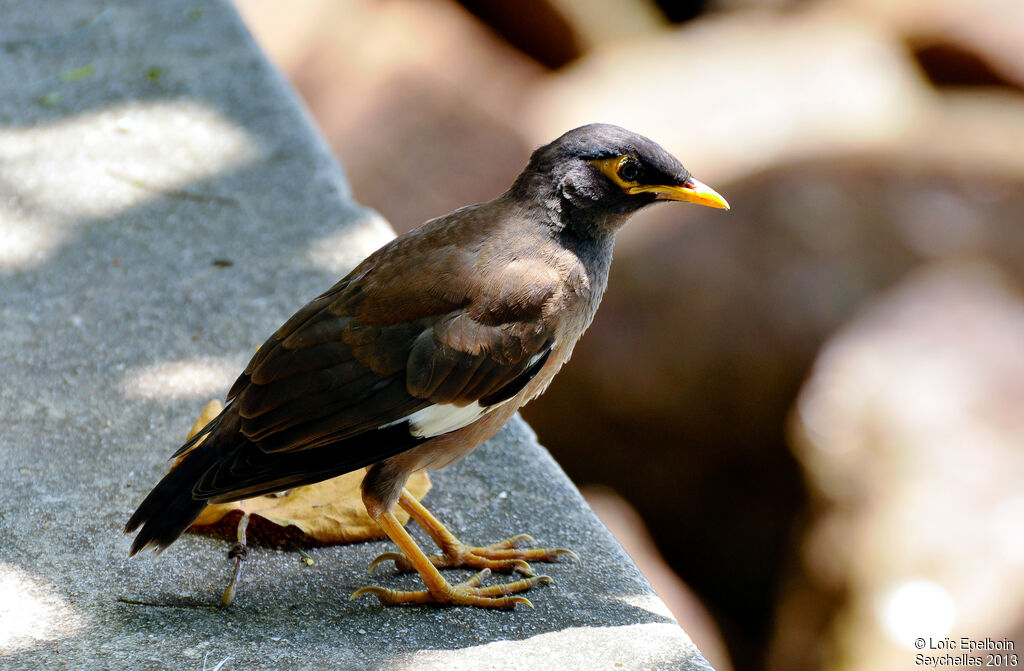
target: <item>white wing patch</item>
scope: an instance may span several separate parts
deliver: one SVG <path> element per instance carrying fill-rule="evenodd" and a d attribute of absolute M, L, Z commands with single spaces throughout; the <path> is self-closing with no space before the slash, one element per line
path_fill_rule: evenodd
<path fill-rule="evenodd" d="M 463 428 L 473 423 L 503 403 L 482 407 L 478 401 L 464 406 L 458 406 L 454 404 L 432 404 L 403 418 L 390 423 L 385 426 L 391 426 L 406 421 L 410 423 L 410 434 L 419 438 L 431 438 Z"/>
<path fill-rule="evenodd" d="M 512 400 L 513 396 L 500 402 L 483 407 L 478 401 L 462 406 L 451 404 L 432 404 L 407 416 L 384 425 L 379 428 L 386 428 L 408 421 L 410 434 L 418 438 L 426 439 L 452 432 L 470 425 L 495 409 Z M 550 347 L 532 356 L 525 367 L 527 370 L 550 352 Z"/>

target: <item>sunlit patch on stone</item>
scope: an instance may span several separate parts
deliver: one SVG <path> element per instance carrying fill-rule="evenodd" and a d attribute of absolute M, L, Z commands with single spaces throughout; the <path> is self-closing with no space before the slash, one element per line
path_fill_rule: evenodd
<path fill-rule="evenodd" d="M 55 253 L 79 226 L 104 219 L 159 198 L 183 198 L 233 204 L 233 194 L 213 191 L 201 181 L 258 158 L 261 151 L 247 130 L 215 109 L 189 101 L 133 102 L 29 127 L 0 127 L 0 163 L 3 167 L 3 178 L 0 182 L 0 269 L 28 267 L 42 263 Z"/>
<path fill-rule="evenodd" d="M 198 357 L 184 360 L 158 362 L 149 366 L 129 371 L 122 380 L 121 387 L 123 392 L 128 398 L 148 400 L 173 400 L 199 398 L 206 398 L 225 393 L 240 372 L 239 362 L 209 357 Z"/>
<path fill-rule="evenodd" d="M 41 642 L 62 639 L 74 635 L 84 625 L 82 616 L 60 595 L 27 572 L 13 565 L 0 562 L 0 653 L 6 653 L 36 646 Z"/>
<path fill-rule="evenodd" d="M 334 275 L 345 274 L 367 256 L 394 238 L 395 234 L 389 223 L 380 215 L 368 209 L 367 215 L 349 225 L 313 242 L 310 246 L 309 257 L 315 267 Z"/>

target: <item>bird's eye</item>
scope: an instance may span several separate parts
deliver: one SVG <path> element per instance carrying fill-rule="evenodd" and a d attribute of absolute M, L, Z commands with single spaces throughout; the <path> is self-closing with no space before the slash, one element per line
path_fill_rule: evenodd
<path fill-rule="evenodd" d="M 641 168 L 639 163 L 634 157 L 623 157 L 618 164 L 617 171 L 618 176 L 625 182 L 636 182 L 640 176 Z"/>

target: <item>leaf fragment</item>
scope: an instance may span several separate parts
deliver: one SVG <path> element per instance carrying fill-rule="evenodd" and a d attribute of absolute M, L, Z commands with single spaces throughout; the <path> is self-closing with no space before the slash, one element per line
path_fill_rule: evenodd
<path fill-rule="evenodd" d="M 95 72 L 95 67 L 92 63 L 87 65 L 76 67 L 60 73 L 58 78 L 63 82 L 68 83 L 78 81 L 92 76 Z"/>

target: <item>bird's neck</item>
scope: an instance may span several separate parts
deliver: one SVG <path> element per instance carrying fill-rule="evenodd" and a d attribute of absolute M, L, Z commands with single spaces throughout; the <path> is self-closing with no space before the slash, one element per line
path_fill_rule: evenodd
<path fill-rule="evenodd" d="M 579 260 L 587 274 L 591 293 L 599 301 L 607 284 L 609 272 L 613 254 L 614 234 L 606 235 L 591 235 L 585 228 L 582 233 L 575 227 L 567 226 L 560 229 L 557 234 L 560 245 L 575 255 Z"/>
<path fill-rule="evenodd" d="M 606 285 L 616 233 L 632 213 L 619 213 L 603 211 L 598 208 L 581 208 L 572 202 L 549 180 L 541 179 L 535 174 L 527 173 L 519 177 L 509 190 L 498 199 L 515 203 L 521 210 L 524 219 L 544 226 L 552 237 L 561 247 L 575 255 L 586 270 L 591 290 L 599 301 Z"/>

